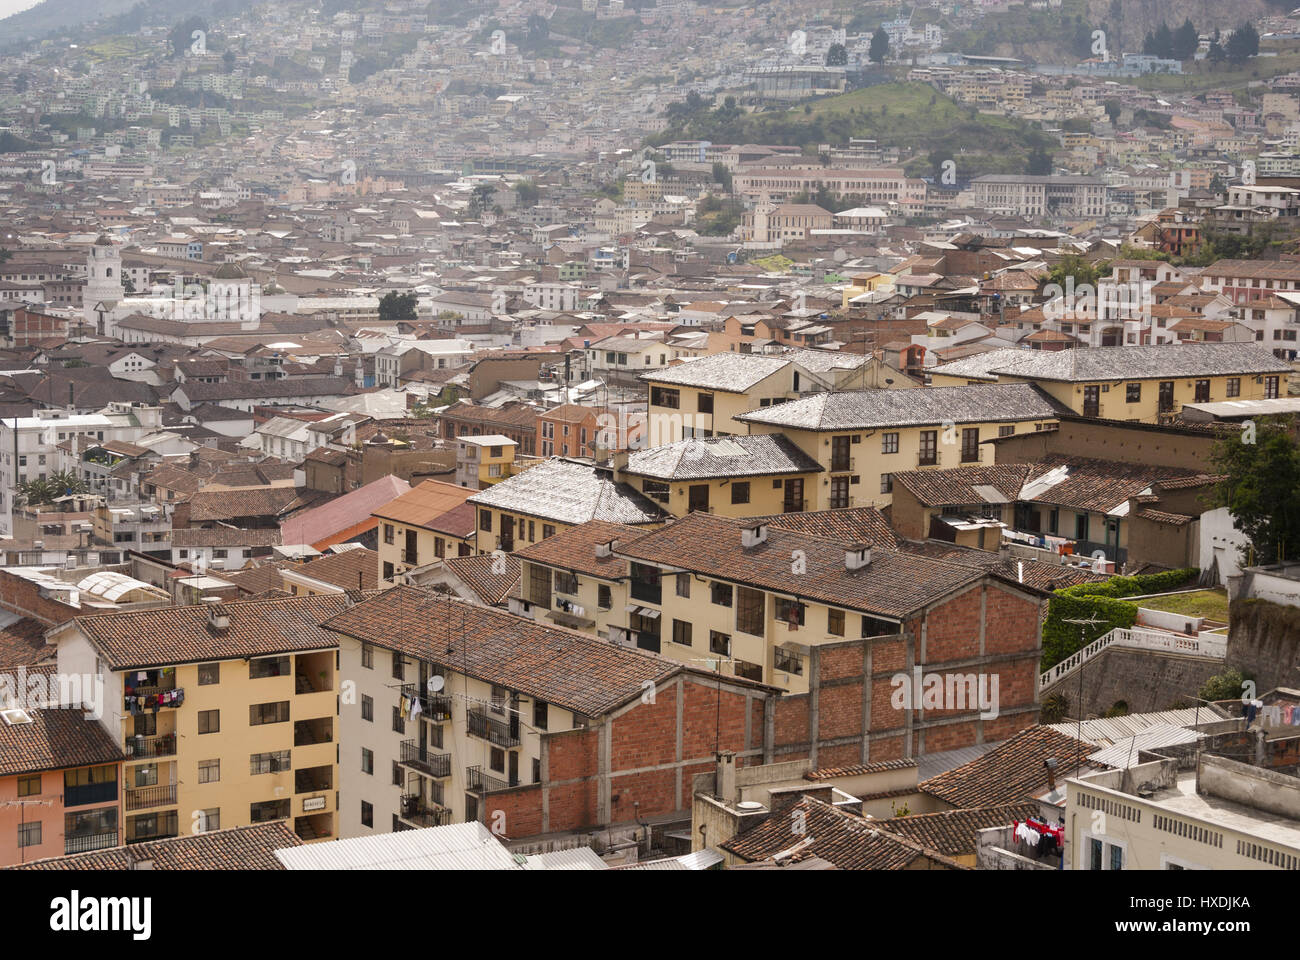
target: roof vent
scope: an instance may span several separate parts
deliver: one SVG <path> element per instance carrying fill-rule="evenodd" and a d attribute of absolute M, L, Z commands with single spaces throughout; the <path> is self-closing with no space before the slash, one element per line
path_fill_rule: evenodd
<path fill-rule="evenodd" d="M 742 528 L 742 547 L 748 549 L 759 545 L 767 541 L 769 528 L 767 524 L 759 523 L 761 524 L 753 524 Z"/>
<path fill-rule="evenodd" d="M 10 726 L 33 723 L 32 716 L 25 710 L 18 707 L 8 707 L 0 711 L 0 716 L 6 726 Z"/>
<path fill-rule="evenodd" d="M 617 549 L 619 541 L 616 539 L 603 543 L 597 544 L 595 548 L 595 554 L 597 558 L 606 558 L 610 557 L 615 549 Z"/>
<path fill-rule="evenodd" d="M 872 545 L 867 543 L 853 545 L 847 548 L 845 554 L 845 565 L 847 570 L 852 571 L 864 568 L 870 564 L 872 557 Z"/>

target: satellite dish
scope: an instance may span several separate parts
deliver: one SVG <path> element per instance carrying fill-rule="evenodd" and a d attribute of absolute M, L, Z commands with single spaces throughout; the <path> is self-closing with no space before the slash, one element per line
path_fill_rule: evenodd
<path fill-rule="evenodd" d="M 438 693 L 443 689 L 445 681 L 443 677 L 438 675 L 433 675 L 428 678 L 427 687 L 430 693 Z"/>

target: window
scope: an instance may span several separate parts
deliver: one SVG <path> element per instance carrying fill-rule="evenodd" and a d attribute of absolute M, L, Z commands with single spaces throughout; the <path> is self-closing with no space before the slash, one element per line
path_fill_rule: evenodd
<path fill-rule="evenodd" d="M 680 408 L 680 390 L 672 389 L 656 386 L 652 386 L 650 392 L 650 405 L 676 409 Z"/>
<path fill-rule="evenodd" d="M 372 697 L 368 695 L 362 695 L 361 702 L 361 712 L 363 720 L 373 722 L 373 706 L 374 702 Z"/>
<path fill-rule="evenodd" d="M 692 646 L 692 622 L 673 619 L 672 642 L 685 646 Z"/>
<path fill-rule="evenodd" d="M 398 705 L 392 706 L 392 728 L 394 732 L 405 733 L 405 719 Z"/>
<path fill-rule="evenodd" d="M 219 710 L 209 710 L 205 711 L 199 711 L 197 719 L 198 725 L 198 734 L 204 734 L 215 733 L 220 731 L 220 721 Z"/>
<path fill-rule="evenodd" d="M 827 615 L 827 630 L 829 634 L 836 636 L 844 636 L 845 628 L 845 615 L 843 610 L 833 609 L 829 609 Z"/>
<path fill-rule="evenodd" d="M 543 524 L 542 533 L 544 539 L 554 536 L 556 531 L 554 525 L 548 524 Z"/>
<path fill-rule="evenodd" d="M 1114 845 L 1110 845 L 1110 870 L 1123 870 L 1124 852 L 1122 847 Z"/>
<path fill-rule="evenodd" d="M 961 459 L 962 463 L 975 462 L 980 459 L 979 428 L 963 428 L 962 432 Z"/>
<path fill-rule="evenodd" d="M 366 801 L 361 801 L 361 822 L 363 826 L 369 827 L 373 827 L 373 808 L 372 804 Z"/>
<path fill-rule="evenodd" d="M 1226 382 L 1226 396 L 1230 398 L 1240 397 L 1240 388 L 1241 382 L 1240 378 L 1229 378 Z"/>
<path fill-rule="evenodd" d="M 730 485 L 731 493 L 731 504 L 746 504 L 750 503 L 750 486 L 749 482 L 734 482 Z"/>
<path fill-rule="evenodd" d="M 1203 403 L 1210 401 L 1210 379 L 1201 379 L 1195 381 L 1194 394 L 1194 402 Z"/>
<path fill-rule="evenodd" d="M 714 580 L 711 584 L 711 602 L 716 605 L 731 607 L 733 602 L 733 590 L 731 585 Z"/>
<path fill-rule="evenodd" d="M 286 676 L 290 674 L 290 658 L 286 656 L 253 659 L 249 665 L 249 675 L 251 679 Z"/>
<path fill-rule="evenodd" d="M 566 572 L 558 570 L 554 572 L 554 588 L 556 593 L 560 593 L 574 595 L 578 593 L 578 583 L 576 575 Z"/>
<path fill-rule="evenodd" d="M 198 780 L 199 784 L 208 783 L 220 782 L 220 759 L 211 759 L 200 761 L 198 767 Z"/>
<path fill-rule="evenodd" d="M 714 411 L 714 396 L 710 393 L 699 393 L 697 399 L 697 412 L 704 414 L 712 414 Z"/>
<path fill-rule="evenodd" d="M 22 777 L 18 778 L 18 791 L 17 796 L 21 797 L 38 796 L 41 792 L 41 776 Z"/>
<path fill-rule="evenodd" d="M 363 642 L 361 645 L 361 664 L 364 669 L 373 669 L 374 649 L 372 645 Z"/>
<path fill-rule="evenodd" d="M 899 433 L 895 432 L 890 432 L 882 434 L 882 454 L 895 454 L 899 452 Z"/>
<path fill-rule="evenodd" d="M 710 652 L 719 655 L 726 656 L 730 656 L 730 635 L 725 634 L 711 629 L 710 634 Z"/>
<path fill-rule="evenodd" d="M 200 832 L 210 832 L 220 830 L 220 808 L 211 808 L 199 811 L 200 816 L 196 819 L 196 824 Z"/>
<path fill-rule="evenodd" d="M 404 780 L 403 771 L 400 765 L 397 761 L 392 761 L 392 781 L 393 785 L 402 786 Z"/>
<path fill-rule="evenodd" d="M 211 685 L 219 683 L 220 667 L 220 663 L 209 663 L 198 665 L 198 685 Z"/>
<path fill-rule="evenodd" d="M 40 845 L 42 841 L 42 824 L 39 820 L 34 822 L 21 824 L 18 829 L 18 847 L 22 848 Z"/>
<path fill-rule="evenodd" d="M 288 701 L 267 703 L 250 705 L 250 726 L 261 725 L 290 721 L 290 709 Z"/>
<path fill-rule="evenodd" d="M 938 431 L 932 430 L 920 431 L 920 451 L 919 464 L 924 465 L 932 465 L 937 464 L 937 445 Z"/>
<path fill-rule="evenodd" d="M 288 772 L 291 768 L 290 750 L 254 754 L 250 756 L 250 775 L 254 776 L 271 773 Z"/>
<path fill-rule="evenodd" d="M 499 748 L 490 747 L 489 763 L 490 769 L 497 772 L 504 772 L 505 768 L 505 751 Z"/>
<path fill-rule="evenodd" d="M 881 478 L 880 492 L 883 494 L 891 494 L 893 487 L 893 473 L 882 473 Z"/>
<path fill-rule="evenodd" d="M 691 574 L 687 573 L 680 573 L 676 575 L 675 591 L 677 596 L 685 598 L 689 598 L 691 593 Z"/>
<path fill-rule="evenodd" d="M 533 726 L 539 730 L 543 730 L 547 729 L 549 717 L 549 705 L 544 701 L 538 700 L 534 700 L 533 717 Z"/>
<path fill-rule="evenodd" d="M 528 564 L 529 571 L 528 592 L 527 598 L 529 602 L 550 609 L 551 572 L 548 568 L 533 564 Z"/>
<path fill-rule="evenodd" d="M 830 488 L 829 507 L 833 509 L 846 508 L 850 503 L 850 495 L 849 490 L 850 478 L 847 474 L 830 478 Z"/>
<path fill-rule="evenodd" d="M 492 517 L 490 511 L 482 510 L 479 515 L 479 529 L 483 531 L 490 532 L 492 529 Z"/>
<path fill-rule="evenodd" d="M 1126 402 L 1131 403 L 1136 403 L 1141 401 L 1141 382 L 1131 382 L 1126 385 Z"/>
<path fill-rule="evenodd" d="M 1278 398 L 1279 380 L 1279 376 L 1265 376 L 1265 399 L 1271 399 Z"/>
<path fill-rule="evenodd" d="M 361 748 L 361 772 L 369 775 L 373 775 L 373 751 L 367 748 Z"/>
<path fill-rule="evenodd" d="M 865 638 L 891 635 L 899 631 L 897 625 L 891 622 L 864 615 L 861 624 L 861 636 Z"/>
<path fill-rule="evenodd" d="M 612 603 L 611 588 L 606 584 L 598 584 L 597 589 L 597 605 L 600 610 L 610 610 Z"/>
<path fill-rule="evenodd" d="M 998 429 L 998 436 L 1001 437 L 1012 436 L 1015 432 L 1015 425 L 1001 425 Z"/>
<path fill-rule="evenodd" d="M 743 587 L 738 587 L 736 599 L 736 629 L 747 634 L 758 636 L 764 636 L 766 602 L 764 592 Z"/>
<path fill-rule="evenodd" d="M 662 603 L 661 571 L 655 567 L 632 562 L 631 569 L 631 595 L 633 599 L 657 604 Z"/>
<path fill-rule="evenodd" d="M 394 575 L 394 566 L 392 562 L 385 561 L 382 565 L 382 578 L 385 580 L 391 580 Z"/>
<path fill-rule="evenodd" d="M 392 655 L 392 677 L 399 680 L 404 679 L 404 659 L 400 653 L 394 652 Z"/>

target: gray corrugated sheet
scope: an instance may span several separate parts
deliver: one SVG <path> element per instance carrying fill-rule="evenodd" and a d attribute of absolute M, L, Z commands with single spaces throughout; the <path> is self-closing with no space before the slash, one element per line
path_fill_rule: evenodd
<path fill-rule="evenodd" d="M 998 745 L 1000 741 L 974 745 L 959 749 L 927 754 L 917 758 L 918 774 L 918 782 L 922 782 L 949 770 L 976 759 Z"/>
<path fill-rule="evenodd" d="M 610 868 L 594 850 L 588 847 L 578 848 L 528 856 L 522 867 L 526 870 L 605 870 Z"/>
<path fill-rule="evenodd" d="M 1111 745 L 1156 726 L 1169 725 L 1183 727 L 1197 723 L 1211 722 L 1222 718 L 1221 714 L 1204 706 L 1199 709 L 1191 708 L 1143 713 L 1106 718 L 1096 718 L 1083 721 L 1081 731 L 1079 721 L 1065 721 L 1049 725 L 1056 731 L 1073 737 L 1080 736 L 1085 741 L 1102 745 Z"/>
<path fill-rule="evenodd" d="M 450 870 L 521 869 L 517 860 L 482 823 L 474 822 L 360 837 L 278 850 L 274 854 L 288 870 Z"/>
<path fill-rule="evenodd" d="M 1089 756 L 1090 760 L 1115 768 L 1125 769 L 1140 762 L 1139 755 L 1142 750 L 1158 750 L 1162 747 L 1193 742 L 1203 735 L 1181 726 L 1169 725 L 1158 725 L 1150 728 L 1130 738 L 1116 742 L 1115 744 Z"/>
<path fill-rule="evenodd" d="M 678 857 L 647 861 L 616 868 L 628 870 L 705 870 L 723 862 L 723 857 L 715 851 L 706 849 Z"/>

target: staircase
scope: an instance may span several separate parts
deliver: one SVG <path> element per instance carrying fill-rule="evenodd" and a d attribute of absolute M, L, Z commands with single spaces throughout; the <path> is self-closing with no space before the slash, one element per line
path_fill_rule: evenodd
<path fill-rule="evenodd" d="M 1136 627 L 1131 628 L 1115 628 L 1041 674 L 1038 683 L 1039 694 L 1070 676 L 1085 663 L 1111 646 L 1142 649 L 1222 660 L 1226 655 L 1226 635 L 1203 633 L 1197 638 L 1163 631 Z"/>

